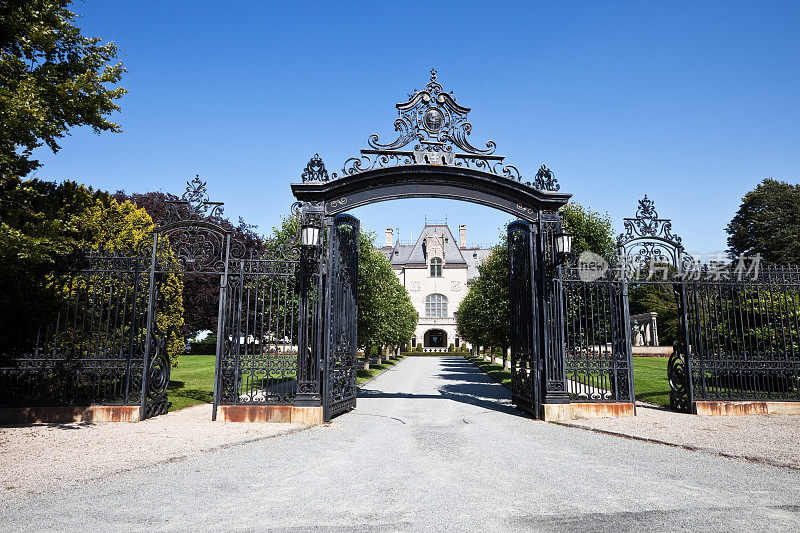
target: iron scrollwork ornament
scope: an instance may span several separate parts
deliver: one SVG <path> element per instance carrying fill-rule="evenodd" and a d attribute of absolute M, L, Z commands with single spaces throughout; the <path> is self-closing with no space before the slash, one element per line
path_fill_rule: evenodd
<path fill-rule="evenodd" d="M 536 173 L 533 187 L 539 190 L 554 191 L 560 190 L 560 186 L 552 171 L 543 164 Z"/>
<path fill-rule="evenodd" d="M 303 182 L 314 181 L 326 182 L 330 179 L 322 159 L 317 152 L 316 154 L 310 159 L 301 176 Z"/>
<path fill-rule="evenodd" d="M 167 211 L 165 219 L 160 221 L 160 226 L 164 226 L 185 220 L 206 220 L 219 221 L 223 214 L 223 203 L 210 201 L 207 189 L 207 183 L 199 178 L 197 173 L 194 179 L 187 181 L 187 185 L 186 189 L 178 201 L 167 201 Z"/>
<path fill-rule="evenodd" d="M 422 90 L 416 90 L 410 94 L 407 101 L 396 104 L 398 115 L 393 127 L 398 136 L 391 142 L 380 142 L 378 134 L 372 133 L 368 139 L 369 149 L 362 149 L 360 155 L 347 159 L 341 170 L 341 177 L 334 172 L 329 175 L 321 158 L 315 153 L 301 174 L 302 182 L 325 182 L 377 169 L 410 165 L 430 165 L 451 166 L 475 169 L 517 182 L 537 190 L 558 191 L 559 186 L 551 171 L 543 165 L 533 181 L 525 181 L 517 166 L 504 164 L 504 155 L 495 155 L 496 143 L 489 139 L 483 148 L 478 148 L 467 140 L 473 129 L 468 117 L 470 109 L 457 103 L 452 91 L 447 92 L 438 81 L 436 71 L 432 68 L 430 80 Z"/>
<path fill-rule="evenodd" d="M 642 271 L 655 265 L 664 265 L 668 264 L 680 271 L 694 264 L 694 258 L 685 252 L 681 237 L 673 233 L 671 220 L 659 217 L 652 200 L 646 194 L 638 203 L 635 217 L 623 219 L 624 231 L 618 235 L 616 240 L 620 255 L 627 263 L 627 269 L 633 271 Z"/>
<path fill-rule="evenodd" d="M 399 117 L 395 122 L 395 129 L 400 135 L 392 142 L 384 144 L 378 142 L 378 134 L 372 134 L 368 140 L 370 147 L 379 150 L 397 150 L 416 140 L 415 150 L 442 151 L 452 152 L 454 146 L 467 153 L 486 155 L 493 154 L 496 147 L 494 141 L 488 140 L 485 149 L 476 148 L 468 142 L 467 137 L 471 134 L 472 126 L 468 119 L 469 108 L 457 104 L 452 92 L 447 93 L 437 81 L 437 72 L 432 68 L 430 81 L 423 90 L 410 94 L 407 102 L 397 104 Z"/>

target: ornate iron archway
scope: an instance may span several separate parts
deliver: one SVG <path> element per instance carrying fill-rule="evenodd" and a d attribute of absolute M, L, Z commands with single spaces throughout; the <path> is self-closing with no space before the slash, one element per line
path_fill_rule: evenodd
<path fill-rule="evenodd" d="M 538 312 L 512 310 L 512 316 L 525 317 L 544 322 L 533 330 L 518 327 L 512 331 L 543 331 L 545 323 L 554 320 L 552 294 L 545 279 L 545 264 L 556 261 L 552 243 L 554 234 L 562 230 L 558 211 L 572 196 L 562 192 L 553 172 L 543 164 L 531 179 L 526 179 L 517 167 L 506 163 L 504 156 L 496 154 L 494 141 L 487 141 L 482 149 L 468 142 L 473 127 L 468 118 L 469 109 L 457 103 L 453 93 L 445 91 L 432 69 L 430 80 L 424 88 L 411 94 L 408 100 L 397 104 L 398 116 L 394 123 L 397 139 L 384 144 L 375 133 L 368 137 L 368 146 L 358 156 L 347 159 L 339 172 L 329 173 L 320 155 L 314 154 L 303 171 L 300 182 L 290 184 L 293 194 L 302 204 L 301 224 L 305 227 L 328 228 L 322 235 L 330 235 L 334 217 L 359 206 L 403 198 L 438 198 L 455 199 L 488 206 L 503 211 L 528 222 L 517 231 L 527 231 L 529 247 L 515 255 L 514 268 L 527 273 L 538 272 L 530 295 Z M 528 387 L 524 391 L 530 398 L 519 398 L 517 405 L 539 416 L 538 410 L 530 407 L 542 403 L 531 395 L 541 394 L 546 403 L 566 403 L 564 364 L 555 342 L 540 337 L 526 341 L 533 351 L 527 355 L 512 351 L 512 369 L 529 372 L 528 365 L 542 361 L 542 387 Z M 312 319 L 310 323 L 318 323 L 308 334 L 314 349 L 300 365 L 300 381 L 307 384 L 306 392 L 297 398 L 306 406 L 320 400 L 319 387 L 314 387 L 316 368 L 328 373 L 324 365 L 332 356 L 322 339 L 329 339 L 328 328 L 341 326 Z M 334 265 L 326 259 L 318 264 L 318 278 L 326 287 L 322 290 L 309 292 L 309 298 L 320 298 L 339 289 L 327 287 L 337 279 Z M 321 242 L 309 247 L 309 257 L 320 257 L 319 249 L 325 244 Z M 344 314 L 355 328 L 356 313 L 351 310 Z M 309 301 L 306 306 L 321 313 L 322 304 Z M 324 374 L 317 383 L 328 382 Z"/>
<path fill-rule="evenodd" d="M 347 159 L 339 172 L 329 173 L 321 157 L 315 153 L 301 175 L 301 182 L 291 184 L 292 191 L 297 199 L 308 204 L 321 207 L 328 216 L 373 203 L 404 198 L 449 198 L 486 205 L 506 212 L 524 220 L 535 221 L 540 211 L 555 211 L 567 202 L 571 195 L 559 192 L 560 186 L 552 171 L 543 164 L 531 179 L 526 180 L 516 166 L 505 163 L 505 156 L 495 154 L 495 141 L 487 140 L 485 149 L 476 148 L 467 140 L 473 128 L 468 119 L 470 109 L 457 103 L 453 94 L 444 91 L 434 70 L 425 88 L 412 94 L 407 102 L 397 103 L 398 116 L 394 124 L 398 137 L 390 143 L 381 143 L 377 134 L 369 135 L 368 148 L 362 149 L 359 156 Z"/>

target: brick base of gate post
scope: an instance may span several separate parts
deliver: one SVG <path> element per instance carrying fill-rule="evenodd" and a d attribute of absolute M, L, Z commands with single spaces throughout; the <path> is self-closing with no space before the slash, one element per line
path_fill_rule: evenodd
<path fill-rule="evenodd" d="M 306 425 L 319 425 L 323 423 L 323 412 L 321 406 L 264 405 L 220 405 L 218 409 L 217 421 L 226 422 L 251 422 L 274 423 L 294 423 Z"/>
<path fill-rule="evenodd" d="M 95 405 L 91 406 L 68 406 L 0 408 L 0 423 L 16 424 L 37 423 L 58 423 L 89 422 L 93 423 L 106 422 L 138 422 L 140 418 L 140 406 L 104 405 Z"/>
<path fill-rule="evenodd" d="M 606 418 L 629 417 L 635 416 L 634 404 L 629 402 L 575 402 L 577 403 L 545 404 L 541 407 L 543 407 L 542 419 L 550 422 L 564 422 L 577 419 L 587 419 Z"/>
<path fill-rule="evenodd" d="M 731 416 L 738 415 L 771 414 L 800 415 L 800 402 L 762 401 L 697 401 L 693 403 L 693 413 L 702 416 Z"/>

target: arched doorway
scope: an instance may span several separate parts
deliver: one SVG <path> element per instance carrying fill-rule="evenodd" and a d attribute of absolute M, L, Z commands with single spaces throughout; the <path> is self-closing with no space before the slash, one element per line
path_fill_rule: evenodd
<path fill-rule="evenodd" d="M 525 221 L 514 230 L 525 235 L 510 261 L 513 276 L 529 276 L 528 297 L 515 300 L 526 311 L 512 313 L 512 317 L 523 317 L 530 322 L 511 329 L 512 334 L 525 337 L 512 342 L 512 396 L 516 405 L 538 417 L 541 398 L 553 403 L 567 403 L 565 367 L 556 345 L 538 332 L 547 324 L 555 323 L 549 313 L 556 312 L 550 284 L 541 276 L 533 276 L 555 266 L 554 240 L 561 227 L 558 211 L 572 196 L 561 192 L 552 172 L 543 165 L 528 181 L 518 168 L 504 162 L 504 156 L 495 154 L 496 143 L 487 140 L 484 148 L 477 148 L 468 141 L 472 126 L 468 119 L 469 108 L 463 107 L 438 83 L 436 73 L 432 70 L 430 82 L 407 101 L 396 105 L 400 117 L 395 121 L 396 140 L 383 144 L 375 133 L 368 138 L 369 148 L 362 149 L 359 155 L 346 160 L 340 172 L 329 173 L 321 157 L 316 153 L 304 169 L 301 182 L 290 184 L 299 204 L 304 235 L 309 235 L 305 253 L 304 271 L 316 269 L 312 278 L 326 286 L 321 291 L 305 290 L 312 300 L 300 304 L 311 316 L 301 313 L 301 337 L 307 334 L 311 354 L 301 351 L 298 357 L 298 381 L 300 385 L 296 405 L 322 405 L 325 419 L 355 407 L 356 358 L 351 344 L 357 313 L 355 306 L 336 308 L 337 303 L 349 301 L 330 297 L 343 291 L 349 294 L 358 290 L 347 270 L 336 271 L 331 255 L 349 253 L 340 244 L 336 229 L 344 213 L 360 206 L 402 198 L 440 198 L 461 200 L 495 208 Z M 447 335 L 441 329 L 438 334 L 426 334 L 423 342 L 426 347 L 435 336 L 435 343 L 447 348 Z M 321 251 L 327 250 L 327 259 L 322 260 Z"/>
<path fill-rule="evenodd" d="M 447 334 L 444 330 L 438 329 L 432 329 L 425 332 L 424 337 L 424 341 L 423 348 L 445 348 L 448 346 L 447 341 Z"/>

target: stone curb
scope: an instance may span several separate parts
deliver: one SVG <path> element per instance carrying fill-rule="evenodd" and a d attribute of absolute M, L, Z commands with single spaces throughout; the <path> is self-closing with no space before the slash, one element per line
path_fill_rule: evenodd
<path fill-rule="evenodd" d="M 775 460 L 768 457 L 734 454 L 710 448 L 689 445 L 633 435 L 624 433 L 583 426 L 566 422 L 551 421 L 550 423 L 566 427 L 574 428 L 606 435 L 625 438 L 627 439 L 656 444 L 698 452 L 731 459 L 738 459 L 753 463 L 800 471 L 800 465 L 793 464 Z"/>

